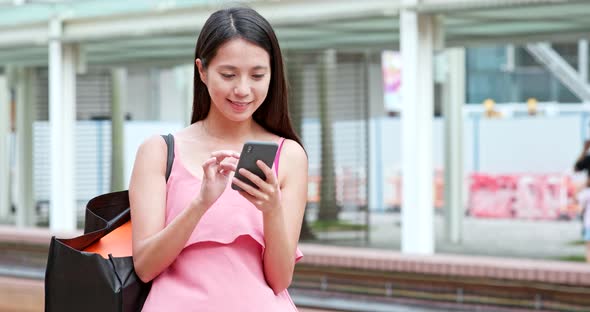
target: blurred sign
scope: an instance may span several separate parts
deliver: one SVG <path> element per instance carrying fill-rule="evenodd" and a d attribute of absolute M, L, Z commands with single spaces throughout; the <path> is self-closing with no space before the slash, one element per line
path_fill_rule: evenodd
<path fill-rule="evenodd" d="M 397 113 L 401 113 L 401 53 L 396 51 L 382 51 L 382 67 L 384 86 L 384 103 L 386 112 Z"/>

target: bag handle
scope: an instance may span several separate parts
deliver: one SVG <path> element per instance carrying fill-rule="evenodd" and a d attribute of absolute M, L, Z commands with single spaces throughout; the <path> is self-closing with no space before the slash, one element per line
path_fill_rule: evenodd
<path fill-rule="evenodd" d="M 167 146 L 167 159 L 165 179 L 168 181 L 171 171 L 175 155 L 174 150 L 174 139 L 173 135 L 169 133 L 169 134 L 165 135 L 161 135 L 165 141 Z M 128 221 L 130 214 L 130 208 L 128 208 L 111 220 L 107 222 L 107 226 L 106 227 L 108 233 L 114 228 L 116 228 L 124 223 Z"/>
<path fill-rule="evenodd" d="M 162 135 L 166 143 L 167 147 L 167 158 L 166 174 L 165 176 L 167 182 L 168 180 L 170 175 L 174 159 L 174 149 L 175 151 L 174 144 L 174 138 L 172 134 L 167 134 L 169 135 Z"/>
<path fill-rule="evenodd" d="M 104 228 L 108 232 L 130 220 L 130 213 L 128 191 L 121 191 L 119 192 L 109 193 L 98 196 L 90 200 L 87 205 L 86 210 L 84 233 L 89 233 Z M 162 135 L 166 143 L 167 147 L 166 180 L 168 182 L 174 160 L 174 138 L 172 134 Z"/>

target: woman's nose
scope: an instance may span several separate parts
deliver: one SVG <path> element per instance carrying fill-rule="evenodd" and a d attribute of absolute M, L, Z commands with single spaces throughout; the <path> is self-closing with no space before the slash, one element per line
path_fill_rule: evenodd
<path fill-rule="evenodd" d="M 241 80 L 235 87 L 234 90 L 234 94 L 238 96 L 243 97 L 249 95 L 250 89 L 250 88 L 249 84 L 245 81 Z"/>

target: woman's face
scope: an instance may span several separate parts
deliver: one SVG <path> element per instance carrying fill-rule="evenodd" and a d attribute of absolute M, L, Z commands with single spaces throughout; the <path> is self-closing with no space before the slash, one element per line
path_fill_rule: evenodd
<path fill-rule="evenodd" d="M 207 87 L 211 98 L 211 110 L 215 110 L 228 119 L 234 121 L 243 121 L 249 119 L 256 110 L 263 102 L 267 96 L 271 77 L 270 56 L 263 48 L 243 39 L 233 39 L 219 46 L 216 54 L 204 70 L 200 59 L 196 60 L 201 79 Z"/>

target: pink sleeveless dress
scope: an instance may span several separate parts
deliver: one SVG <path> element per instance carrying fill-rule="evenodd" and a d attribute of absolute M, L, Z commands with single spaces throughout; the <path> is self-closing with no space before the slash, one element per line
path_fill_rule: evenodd
<path fill-rule="evenodd" d="M 263 269 L 263 256 L 265 245 L 262 214 L 258 209 L 245 199 L 229 185 L 218 200 L 203 216 L 195 228 L 181 253 L 171 265 L 153 280 L 152 287 L 142 311 L 167 311 L 224 312 L 245 311 L 267 312 L 297 311 L 286 289 L 276 296 L 266 282 Z M 189 172 L 184 166 L 180 157 L 176 156 L 167 185 L 166 226 L 188 205 L 200 189 L 200 180 Z M 278 158 L 284 139 L 281 140 L 273 168 L 278 173 Z M 295 253 L 295 261 L 299 261 L 302 255 L 298 247 Z M 179 155 L 176 146 L 174 155 Z"/>

